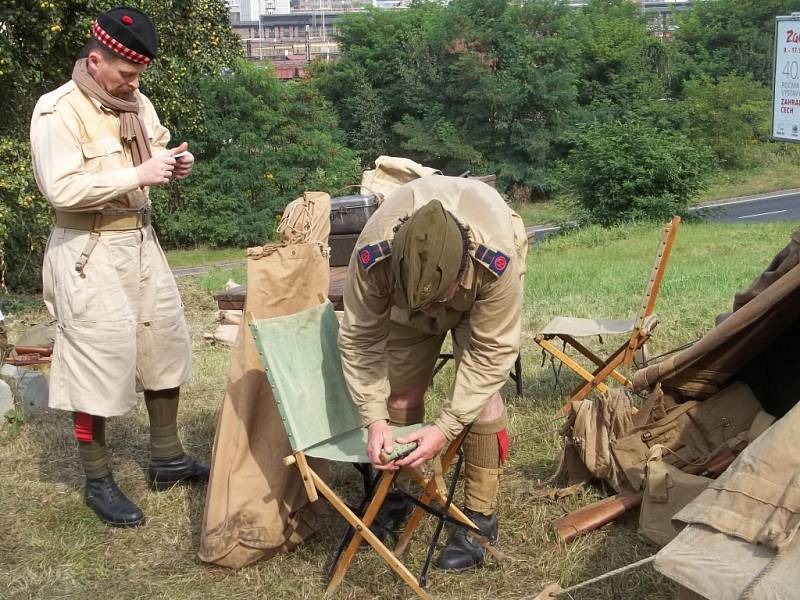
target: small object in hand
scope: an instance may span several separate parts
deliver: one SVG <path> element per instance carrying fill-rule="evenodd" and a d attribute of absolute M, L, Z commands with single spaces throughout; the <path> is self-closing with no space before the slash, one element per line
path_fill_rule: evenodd
<path fill-rule="evenodd" d="M 417 442 L 411 442 L 406 444 L 395 444 L 391 453 L 381 452 L 380 457 L 382 463 L 386 464 L 392 461 L 400 459 L 408 455 L 417 448 Z"/>
<path fill-rule="evenodd" d="M 177 159 L 182 157 L 188 154 L 189 153 L 188 150 L 187 150 L 174 155 L 173 154 L 173 158 Z"/>

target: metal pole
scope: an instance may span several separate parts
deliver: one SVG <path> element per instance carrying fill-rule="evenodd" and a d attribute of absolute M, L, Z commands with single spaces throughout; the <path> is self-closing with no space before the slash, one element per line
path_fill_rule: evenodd
<path fill-rule="evenodd" d="M 262 7 L 262 0 L 258 0 L 258 8 L 259 30 L 259 60 L 263 60 L 263 30 Z"/>
<path fill-rule="evenodd" d="M 322 13 L 322 32 L 323 42 L 326 42 L 325 19 L 325 9 L 324 4 L 323 4 L 325 0 L 320 0 L 320 4 Z"/>
<path fill-rule="evenodd" d="M 310 62 L 311 57 L 310 56 L 310 26 L 306 24 L 305 29 L 305 43 L 306 63 Z"/>

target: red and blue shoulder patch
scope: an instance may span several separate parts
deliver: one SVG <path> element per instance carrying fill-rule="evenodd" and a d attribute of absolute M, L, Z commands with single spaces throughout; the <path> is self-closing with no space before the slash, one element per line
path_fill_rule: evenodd
<path fill-rule="evenodd" d="M 486 265 L 492 272 L 499 276 L 504 273 L 511 261 L 510 257 L 502 252 L 490 249 L 481 244 L 475 252 L 475 258 Z"/>
<path fill-rule="evenodd" d="M 383 258 L 387 257 L 391 255 L 391 246 L 387 239 L 374 244 L 368 244 L 358 249 L 357 252 L 358 263 L 363 269 L 367 270 L 371 267 L 378 261 Z"/>

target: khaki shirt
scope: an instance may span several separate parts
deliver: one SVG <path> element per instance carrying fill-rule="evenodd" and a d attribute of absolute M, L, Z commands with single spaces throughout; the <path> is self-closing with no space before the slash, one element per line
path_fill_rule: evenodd
<path fill-rule="evenodd" d="M 465 322 L 469 329 L 469 342 L 464 346 L 454 385 L 435 423 L 450 440 L 478 417 L 489 398 L 502 387 L 518 355 L 520 342 L 522 297 L 527 241 L 522 222 L 496 191 L 483 183 L 463 178 L 431 176 L 408 183 L 391 194 L 371 218 L 360 235 L 350 262 L 344 292 L 344 313 L 339 339 L 344 373 L 351 395 L 359 409 L 364 425 L 389 417 L 386 405 L 390 390 L 385 352 L 391 320 L 433 335 L 443 333 Z M 410 312 L 399 294 L 394 294 L 394 280 L 391 269 L 390 249 L 396 227 L 402 219 L 433 199 L 437 199 L 463 225 L 468 226 L 470 237 L 470 259 L 460 287 L 452 300 L 423 311 Z M 371 253 L 359 260 L 364 250 Z"/>
<path fill-rule="evenodd" d="M 140 188 L 130 152 L 121 142 L 119 119 L 116 114 L 82 92 L 72 80 L 57 89 L 42 96 L 34 107 L 30 132 L 34 174 L 39 188 L 54 208 L 69 211 L 95 211 L 104 208 L 141 208 L 149 204 L 148 188 Z M 149 136 L 154 155 L 164 151 L 170 138 L 169 131 L 161 125 L 152 103 L 142 94 L 137 91 L 141 116 Z"/>

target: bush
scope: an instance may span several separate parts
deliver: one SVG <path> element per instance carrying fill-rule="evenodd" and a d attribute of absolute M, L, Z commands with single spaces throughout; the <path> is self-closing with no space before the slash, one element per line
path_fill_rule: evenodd
<path fill-rule="evenodd" d="M 151 191 L 160 239 L 167 246 L 190 247 L 200 243 L 212 246 L 244 246 L 264 243 L 274 232 L 276 217 L 287 203 L 307 190 L 336 192 L 345 186 L 359 182 L 361 173 L 356 155 L 345 147 L 330 106 L 304 82 L 279 82 L 271 69 L 254 66 L 242 61 L 225 74 L 207 78 L 198 84 L 207 132 L 201 137 L 188 139 L 189 145 L 197 160 L 192 176 L 184 181 Z"/>
<path fill-rule="evenodd" d="M 571 180 L 580 201 L 592 221 L 605 224 L 628 220 L 645 219 L 665 220 L 674 214 L 686 214 L 690 200 L 701 190 L 704 176 L 714 165 L 708 149 L 695 146 L 682 134 L 661 131 L 641 123 L 613 121 L 606 123 L 596 123 L 585 127 L 577 137 L 571 155 Z"/>
<path fill-rule="evenodd" d="M 770 124 L 770 89 L 748 77 L 729 75 L 721 78 L 715 83 L 707 79 L 686 81 L 684 90 L 685 98 L 679 105 L 686 118 L 687 134 L 694 140 L 710 147 L 723 167 L 747 166 L 751 158 L 750 148 L 756 144 L 768 141 Z"/>
<path fill-rule="evenodd" d="M 41 269 L 43 252 L 51 222 L 51 213 L 49 205 L 38 191 L 30 165 L 30 147 L 28 142 L 0 136 L 0 287 L 17 291 L 29 291 L 41 288 Z"/>

